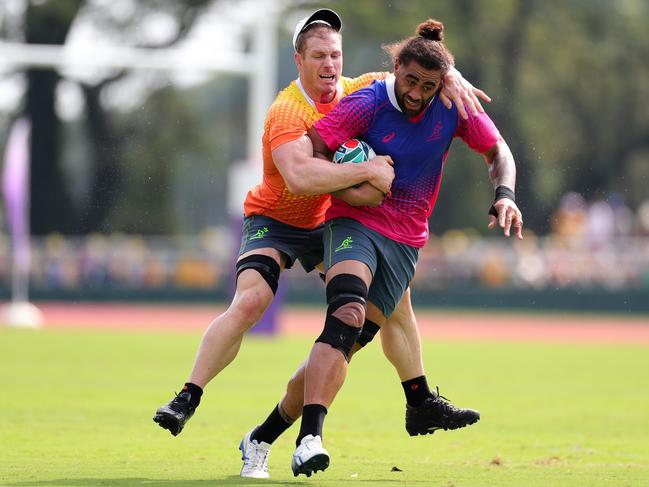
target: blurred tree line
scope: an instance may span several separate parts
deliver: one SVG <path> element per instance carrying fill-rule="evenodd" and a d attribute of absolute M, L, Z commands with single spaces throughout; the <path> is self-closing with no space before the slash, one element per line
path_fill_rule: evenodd
<path fill-rule="evenodd" d="M 484 105 L 512 149 L 518 164 L 517 195 L 527 226 L 542 234 L 549 230 L 550 217 L 561 195 L 572 189 L 593 200 L 617 192 L 632 209 L 649 196 L 649 85 L 644 81 L 649 78 L 649 4 L 644 0 L 458 0 L 432 3 L 424 0 L 354 1 L 333 0 L 325 5 L 339 12 L 344 22 L 345 74 L 352 77 L 363 72 L 392 69 L 381 45 L 412 35 L 417 24 L 431 16 L 444 22 L 447 44 L 464 76 L 491 96 L 494 102 Z M 27 89 L 21 110 L 32 119 L 32 229 L 37 235 L 55 231 L 72 234 L 119 231 L 150 234 L 193 232 L 209 224 L 226 224 L 227 166 L 245 155 L 247 85 L 233 76 L 220 76 L 195 88 L 184 89 L 170 82 L 170 76 L 122 71 L 101 74 L 93 81 L 65 80 L 61 73 L 46 69 L 27 70 Z M 109 2 L 97 3 L 86 0 L 29 1 L 22 25 L 22 35 L 27 42 L 62 44 L 74 22 L 90 22 L 121 42 L 140 47 L 170 46 L 184 39 L 208 6 L 220 0 L 155 0 L 133 3 L 130 15 L 117 15 Z M 434 231 L 463 227 L 486 228 L 486 212 L 493 195 L 482 159 L 457 142 L 451 147 L 438 204 L 430 223 Z M 73 82 L 83 94 L 83 114 L 78 119 L 63 121 L 56 109 L 56 91 L 63 81 Z M 292 26 L 281 26 L 278 90 L 296 77 L 291 44 Z M 140 33 L 147 19 L 162 12 L 175 19 L 175 32 L 162 41 L 151 42 Z M 138 106 L 119 106 L 108 101 L 134 88 L 136 78 L 148 86 Z M 286 15 L 324 6 L 313 2 L 293 2 Z M 2 37 L 21 37 L 3 28 Z"/>

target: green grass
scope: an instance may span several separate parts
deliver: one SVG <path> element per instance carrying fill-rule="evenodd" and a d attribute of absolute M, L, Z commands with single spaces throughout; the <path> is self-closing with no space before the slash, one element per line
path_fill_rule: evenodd
<path fill-rule="evenodd" d="M 150 420 L 156 407 L 167 401 L 188 375 L 199 338 L 197 334 L 0 329 L 0 484 L 11 486 L 116 486 L 149 485 L 159 486 L 286 485 L 334 486 L 347 485 L 380 486 L 649 486 L 649 348 L 638 346 L 581 346 L 516 344 L 424 343 L 429 380 L 457 404 L 481 409 L 482 421 L 468 428 L 411 439 L 403 428 L 404 400 L 398 379 L 375 343 L 355 358 L 346 384 L 330 412 L 325 425 L 325 445 L 332 456 L 331 468 L 309 479 L 292 477 L 289 466 L 297 428 L 293 428 L 275 443 L 270 460 L 270 482 L 240 480 L 238 443 L 242 435 L 266 416 L 280 396 L 287 378 L 310 348 L 310 339 L 247 339 L 236 362 L 210 385 L 197 413 L 180 436 L 173 438 Z M 396 465 L 402 472 L 390 471 Z"/>

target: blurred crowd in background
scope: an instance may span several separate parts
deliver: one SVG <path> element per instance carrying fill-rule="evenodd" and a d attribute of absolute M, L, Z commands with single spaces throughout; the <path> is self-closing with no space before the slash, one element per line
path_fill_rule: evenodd
<path fill-rule="evenodd" d="M 0 105 L 0 148 L 20 118 L 30 121 L 29 166 L 29 225 L 32 235 L 31 298 L 36 299 L 222 299 L 232 291 L 232 271 L 240 234 L 238 186 L 244 186 L 239 176 L 260 160 L 257 143 L 263 122 L 248 120 L 261 84 L 272 97 L 297 76 L 291 38 L 296 21 L 315 8 L 312 0 L 168 0 L 157 2 L 81 0 L 57 1 L 14 0 L 0 3 Z M 595 291 L 619 311 L 643 306 L 649 313 L 649 104 L 649 63 L 638 62 L 649 53 L 649 3 L 645 0 L 606 2 L 535 2 L 527 0 L 399 1 L 391 2 L 331 0 L 326 3 L 344 18 L 346 76 L 392 68 L 381 45 L 402 39 L 429 15 L 445 22 L 445 40 L 464 76 L 493 97 L 486 108 L 508 143 L 517 161 L 516 197 L 525 221 L 525 240 L 518 242 L 486 229 L 486 211 L 494 195 L 482 160 L 461 144 L 454 144 L 445 163 L 444 179 L 431 222 L 432 236 L 421 253 L 412 297 L 450 306 L 452 294 L 467 296 L 475 289 L 496 295 L 501 306 L 514 306 L 513 294 L 526 294 L 525 304 L 540 308 L 539 295 L 551 292 L 577 306 L 591 307 Z M 323 287 L 315 273 L 307 275 L 298 267 L 283 279 L 287 298 L 302 295 L 321 300 Z M 0 299 L 11 294 L 11 249 L 7 221 L 0 221 Z M 236 69 L 263 37 L 264 29 L 269 37 L 262 58 L 270 61 L 268 72 L 248 78 Z M 60 46 L 70 64 L 25 62 L 29 44 Z M 167 49 L 174 53 L 169 64 L 152 70 L 150 60 Z M 124 48 L 147 54 L 124 64 Z M 194 70 L 220 60 L 215 71 Z"/>
<path fill-rule="evenodd" d="M 606 199 L 588 202 L 578 193 L 570 192 L 562 197 L 551 219 L 553 232 L 545 236 L 536 236 L 528 229 L 522 242 L 495 236 L 486 238 L 473 229 L 449 230 L 440 235 L 432 235 L 428 244 L 421 252 L 413 290 L 428 291 L 463 288 L 554 290 L 566 288 L 615 290 L 634 289 L 649 289 L 649 235 L 649 199 L 634 211 L 627 207 L 619 195 L 613 194 Z M 158 290 L 231 290 L 233 263 L 239 243 L 230 228 L 211 227 L 192 237 L 148 237 L 121 234 L 66 237 L 56 234 L 32 240 L 31 288 L 42 292 L 64 290 L 127 290 L 137 297 L 137 291 Z M 296 289 L 319 289 L 322 285 L 314 274 L 307 275 L 298 266 L 287 274 L 287 286 Z M 6 234 L 0 237 L 0 282 L 9 284 L 11 270 L 10 243 Z"/>

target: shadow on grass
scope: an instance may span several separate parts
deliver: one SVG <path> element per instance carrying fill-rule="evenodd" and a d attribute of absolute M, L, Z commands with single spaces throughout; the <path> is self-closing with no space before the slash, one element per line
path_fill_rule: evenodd
<path fill-rule="evenodd" d="M 66 487 L 115 486 L 119 487 L 136 486 L 167 487 L 193 487 L 210 485 L 211 486 L 253 486 L 258 487 L 262 485 L 287 486 L 304 485 L 304 478 L 297 478 L 293 481 L 266 479 L 245 479 L 238 476 L 193 480 L 169 480 L 138 478 L 89 478 L 19 481 L 2 484 L 11 487 L 28 487 L 35 486 Z M 312 477 L 308 482 L 313 486 L 323 485 L 340 486 L 344 483 L 339 478 L 323 479 L 325 478 L 316 479 Z M 403 480 L 396 479 L 353 479 L 354 483 L 388 484 L 393 483 L 403 484 Z"/>
<path fill-rule="evenodd" d="M 254 479 L 244 479 L 238 476 L 231 476 L 224 478 L 215 478 L 195 480 L 191 480 L 135 478 L 87 478 L 21 481 L 4 484 L 13 487 L 29 487 L 33 486 L 68 487 L 102 486 L 114 486 L 118 487 L 137 486 L 164 487 L 192 487 L 212 485 L 225 486 L 245 486 L 260 485 L 258 480 L 255 484 Z M 269 479 L 261 482 L 270 485 L 288 485 L 283 482 L 275 482 Z"/>

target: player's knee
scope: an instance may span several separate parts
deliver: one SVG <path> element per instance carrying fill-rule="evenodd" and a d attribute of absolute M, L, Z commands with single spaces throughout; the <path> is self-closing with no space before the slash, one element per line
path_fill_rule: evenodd
<path fill-rule="evenodd" d="M 241 317 L 241 321 L 249 327 L 256 323 L 261 317 L 272 301 L 272 296 L 269 295 L 265 296 L 254 290 L 247 290 L 238 293 L 233 305 L 235 313 Z"/>
<path fill-rule="evenodd" d="M 335 317 L 347 325 L 360 328 L 364 322 L 367 303 L 366 302 L 368 291 L 367 284 L 360 278 L 350 274 L 339 274 L 331 279 L 326 288 L 327 303 L 328 305 L 327 314 Z"/>
<path fill-rule="evenodd" d="M 326 343 L 338 350 L 349 360 L 351 350 L 361 332 L 363 322 L 365 318 L 366 299 L 368 290 L 363 280 L 350 274 L 341 274 L 333 278 L 327 286 L 327 298 L 328 306 L 324 329 L 316 342 Z"/>
<path fill-rule="evenodd" d="M 354 302 L 344 304 L 334 311 L 331 315 L 349 326 L 360 328 L 363 326 L 365 315 L 365 308 L 361 303 Z"/>

